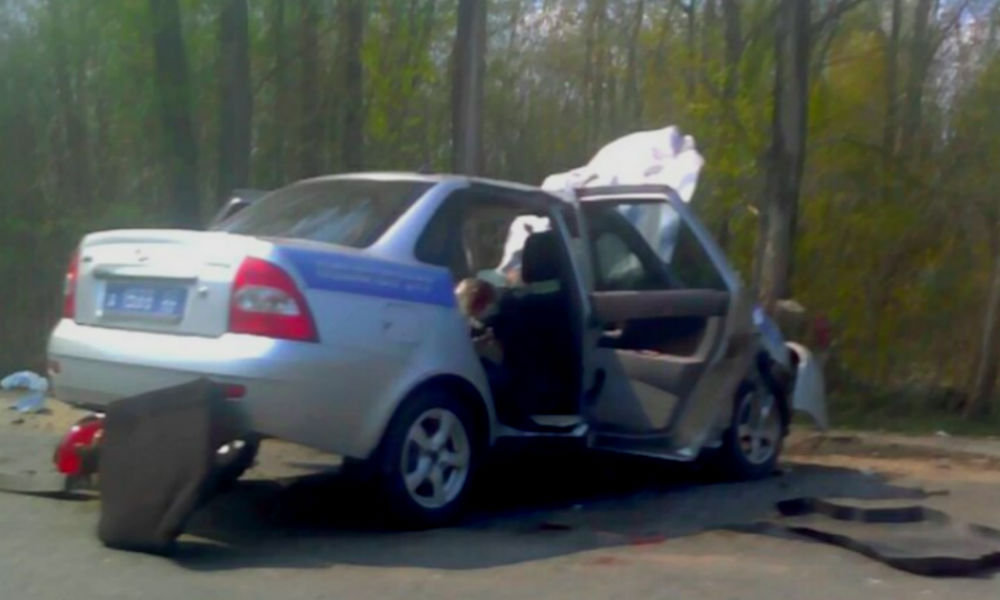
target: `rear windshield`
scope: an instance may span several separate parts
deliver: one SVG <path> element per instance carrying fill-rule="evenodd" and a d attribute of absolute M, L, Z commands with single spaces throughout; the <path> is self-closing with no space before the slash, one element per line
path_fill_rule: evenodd
<path fill-rule="evenodd" d="M 302 182 L 270 193 L 221 224 L 219 229 L 233 233 L 264 237 L 303 239 L 360 248 L 373 244 L 408 207 L 433 185 L 429 183 L 416 181 L 384 181 L 353 179 L 339 180 Z"/>

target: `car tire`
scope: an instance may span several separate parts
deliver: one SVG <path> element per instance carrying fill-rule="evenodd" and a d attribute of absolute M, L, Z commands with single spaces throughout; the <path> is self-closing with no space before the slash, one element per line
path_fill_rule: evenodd
<path fill-rule="evenodd" d="M 235 440 L 223 445 L 216 453 L 216 471 L 215 478 L 218 488 L 225 490 L 232 487 L 241 476 L 253 465 L 259 450 L 259 440 L 251 438 Z"/>
<path fill-rule="evenodd" d="M 483 453 L 481 441 L 474 414 L 469 405 L 445 389 L 429 388 L 418 392 L 400 407 L 388 426 L 378 456 L 378 491 L 385 517 L 395 526 L 407 529 L 423 529 L 445 525 L 452 521 L 460 512 Z"/>
<path fill-rule="evenodd" d="M 712 454 L 710 462 L 716 472 L 726 479 L 739 481 L 760 479 L 774 473 L 782 450 L 785 430 L 781 398 L 776 395 L 771 388 L 758 380 L 741 385 L 735 397 L 731 422 L 724 434 L 721 448 Z"/>

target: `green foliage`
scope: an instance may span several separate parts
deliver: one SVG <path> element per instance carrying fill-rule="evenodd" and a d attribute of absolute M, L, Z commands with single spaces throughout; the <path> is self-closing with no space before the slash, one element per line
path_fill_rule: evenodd
<path fill-rule="evenodd" d="M 997 2 L 968 3 L 969 18 L 950 20 L 948 2 L 931 20 L 937 43 L 922 92 L 922 118 L 911 147 L 883 147 L 887 100 L 888 4 L 869 0 L 815 30 L 807 163 L 798 216 L 793 290 L 809 311 L 828 315 L 835 325 L 836 358 L 854 378 L 885 386 L 918 383 L 964 387 L 974 360 L 1000 217 L 995 191 L 1000 185 L 1000 62 L 989 23 Z M 633 130 L 677 123 L 695 136 L 708 162 L 695 205 L 746 278 L 750 279 L 770 134 L 774 71 L 773 0 L 735 2 L 742 34 L 735 63 L 727 51 L 725 3 L 622 0 L 490 0 L 488 54 L 484 124 L 488 175 L 537 183 L 547 174 L 582 164 L 603 142 Z M 148 3 L 119 0 L 0 0 L 0 241 L 0 277 L 4 281 L 0 327 L 0 370 L 41 364 L 46 333 L 57 314 L 63 263 L 81 234 L 95 229 L 163 225 L 170 211 L 153 80 L 153 57 Z M 446 0 L 371 0 L 362 47 L 366 168 L 445 170 L 450 163 L 450 57 L 455 26 L 455 2 Z M 254 109 L 251 164 L 253 185 L 276 187 L 297 172 L 292 162 L 302 147 L 298 33 L 303 2 L 283 2 L 283 24 L 277 25 L 278 0 L 250 2 L 250 45 Z M 182 0 L 183 33 L 189 61 L 205 214 L 214 210 L 218 125 L 218 2 Z M 335 0 L 316 1 L 323 170 L 341 171 L 336 52 L 339 33 Z M 916 65 L 909 53 L 914 2 L 905 1 L 895 100 L 899 108 L 909 100 L 902 83 Z M 67 147 L 72 122 L 81 124 L 82 147 Z M 822 19 L 837 2 L 814 2 L 814 19 Z M 275 40 L 283 40 L 287 68 L 279 71 Z M 73 185 L 84 175 L 92 190 Z"/>

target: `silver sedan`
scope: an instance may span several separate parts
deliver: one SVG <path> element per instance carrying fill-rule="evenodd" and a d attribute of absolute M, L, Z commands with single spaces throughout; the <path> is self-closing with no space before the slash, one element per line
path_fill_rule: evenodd
<path fill-rule="evenodd" d="M 221 383 L 241 408 L 255 435 L 280 438 L 351 458 L 374 468 L 382 487 L 379 498 L 401 522 L 424 525 L 443 523 L 457 512 L 486 452 L 502 437 L 558 437 L 578 439 L 589 447 L 682 461 L 707 460 L 734 477 L 760 477 L 774 469 L 793 409 L 804 410 L 825 426 L 822 377 L 805 347 L 784 343 L 775 329 L 756 322 L 748 293 L 702 226 L 670 189 L 645 187 L 583 190 L 573 198 L 559 198 L 529 186 L 474 178 L 377 173 L 319 178 L 300 182 L 263 196 L 210 231 L 124 230 L 93 233 L 84 238 L 67 272 L 63 318 L 52 333 L 49 349 L 51 375 L 60 399 L 99 411 L 116 399 L 205 377 Z"/>

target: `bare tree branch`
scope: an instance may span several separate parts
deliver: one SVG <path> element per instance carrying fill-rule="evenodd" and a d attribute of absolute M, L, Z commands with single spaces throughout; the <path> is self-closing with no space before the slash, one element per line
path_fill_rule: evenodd
<path fill-rule="evenodd" d="M 824 29 L 839 20 L 845 14 L 867 0 L 840 0 L 842 1 L 830 4 L 825 14 L 810 25 L 811 35 L 815 37 L 821 34 Z"/>
<path fill-rule="evenodd" d="M 940 47 L 953 28 L 957 26 L 962 15 L 971 3 L 970 0 L 963 0 L 954 10 L 950 17 L 931 38 L 928 48 L 928 58 L 935 56 Z"/>

